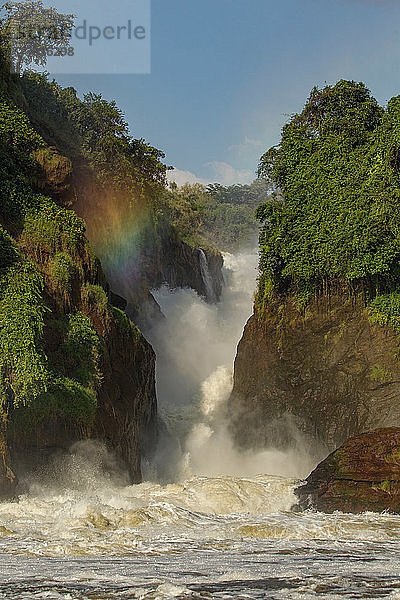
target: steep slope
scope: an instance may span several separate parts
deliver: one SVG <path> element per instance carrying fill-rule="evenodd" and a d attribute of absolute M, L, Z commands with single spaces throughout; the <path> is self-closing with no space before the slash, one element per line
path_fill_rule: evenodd
<path fill-rule="evenodd" d="M 230 403 L 233 431 L 241 446 L 293 445 L 302 433 L 319 454 L 333 449 L 350 435 L 375 428 L 400 424 L 399 300 L 400 220 L 399 121 L 399 98 L 392 98 L 386 110 L 381 108 L 362 83 L 340 81 L 334 86 L 313 90 L 302 112 L 294 116 L 283 129 L 281 145 L 268 151 L 261 159 L 260 174 L 270 179 L 279 191 L 272 200 L 259 207 L 258 216 L 263 224 L 260 240 L 260 277 L 254 312 L 245 330 L 236 358 L 234 387 Z"/>
<path fill-rule="evenodd" d="M 112 305 L 124 306 L 124 301 L 110 291 L 99 262 L 93 253 L 85 236 L 85 224 L 75 213 L 57 205 L 52 199 L 39 191 L 51 192 L 45 185 L 53 184 L 54 195 L 62 195 L 67 189 L 65 179 L 72 175 L 68 159 L 49 150 L 44 140 L 15 102 L 22 103 L 17 79 L 11 88 L 6 77 L 3 95 L 0 99 L 0 420 L 2 425 L 0 432 L 0 495 L 9 496 L 15 488 L 14 466 L 57 449 L 65 449 L 71 442 L 92 437 L 105 441 L 116 453 L 134 481 L 141 480 L 140 463 L 144 446 L 154 440 L 156 407 L 154 352 L 138 330 L 122 311 Z M 40 184 L 40 171 L 37 166 L 38 155 L 50 165 L 53 176 Z"/>

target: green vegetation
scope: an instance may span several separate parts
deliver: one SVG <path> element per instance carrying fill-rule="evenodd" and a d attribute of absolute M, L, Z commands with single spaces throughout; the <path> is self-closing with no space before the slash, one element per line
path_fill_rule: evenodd
<path fill-rule="evenodd" d="M 94 330 L 89 318 L 81 313 L 77 313 L 68 315 L 64 332 L 63 341 L 58 351 L 57 355 L 59 360 L 57 365 L 60 371 L 87 387 L 94 389 L 101 378 L 101 374 L 99 370 L 99 360 L 101 348 L 101 343 L 99 337 Z"/>
<path fill-rule="evenodd" d="M 6 18 L 0 22 L 0 34 L 5 42 L 9 44 L 9 50 L 15 72 L 20 73 L 23 65 L 33 63 L 40 66 L 47 65 L 47 46 L 62 49 L 70 46 L 71 34 L 74 24 L 74 15 L 70 14 L 66 15 L 59 13 L 53 8 L 45 8 L 42 1 L 23 0 L 19 2 L 3 3 L 0 7 L 6 14 Z M 21 36 L 21 31 L 26 33 Z M 29 30 L 30 35 L 26 35 Z"/>
<path fill-rule="evenodd" d="M 386 480 L 379 483 L 374 484 L 371 486 L 373 490 L 378 491 L 378 492 L 382 491 L 390 495 L 391 495 L 392 491 L 392 487 L 394 488 L 396 487 L 394 483 L 388 480 Z"/>
<path fill-rule="evenodd" d="M 207 187 L 200 184 L 185 185 L 180 188 L 172 185 L 166 196 L 166 212 L 169 219 L 186 242 L 194 246 L 213 246 L 225 251 L 233 251 L 249 241 L 250 237 L 257 234 L 258 225 L 254 215 L 256 207 L 267 199 L 270 187 L 264 180 L 257 180 L 250 185 L 235 185 L 226 187 L 216 183 Z"/>
<path fill-rule="evenodd" d="M 335 85 L 313 90 L 302 112 L 293 116 L 283 129 L 280 145 L 267 151 L 260 160 L 259 173 L 273 184 L 276 190 L 274 198 L 258 207 L 257 216 L 263 225 L 261 235 L 261 273 L 257 305 L 261 308 L 275 295 L 293 295 L 303 307 L 316 295 L 340 289 L 342 293 L 362 296 L 369 307 L 372 320 L 399 330 L 398 296 L 400 291 L 400 97 L 392 98 L 385 110 L 379 106 L 364 84 L 341 80 Z"/>
<path fill-rule="evenodd" d="M 44 141 L 32 128 L 27 117 L 22 111 L 15 107 L 10 106 L 7 102 L 0 102 L 0 138 L 4 146 L 12 147 L 14 156 L 22 152 L 24 157 L 38 147 L 44 145 Z"/>
<path fill-rule="evenodd" d="M 81 294 L 83 303 L 89 311 L 90 310 L 94 309 L 103 314 L 108 310 L 108 299 L 106 294 L 104 290 L 101 286 L 87 283 L 82 286 Z"/>
<path fill-rule="evenodd" d="M 93 425 L 97 403 L 97 397 L 93 390 L 87 388 L 75 381 L 65 377 L 56 378 L 49 384 L 46 390 L 35 402 L 31 402 L 27 407 L 19 408 L 12 413 L 12 420 L 14 427 L 21 432 L 29 432 L 33 431 L 41 424 L 47 422 L 51 419 L 64 419 L 87 429 Z"/>
<path fill-rule="evenodd" d="M 82 220 L 73 212 L 59 207 L 49 200 L 41 196 L 36 196 L 36 206 L 25 213 L 24 225 L 21 240 L 22 245 L 33 255 L 40 261 L 45 253 L 47 255 L 65 251 L 76 256 L 86 246 L 85 231 L 85 226 Z"/>
<path fill-rule="evenodd" d="M 63 88 L 54 81 L 50 82 L 46 75 L 30 72 L 26 72 L 21 79 L 21 86 L 29 105 L 29 110 L 41 124 L 39 130 L 43 127 L 43 135 L 50 130 L 55 138 L 51 140 L 62 151 L 72 158 L 84 155 L 101 183 L 110 185 L 131 194 L 133 199 L 145 193 L 157 195 L 165 183 L 166 167 L 160 160 L 164 158 L 164 154 L 141 139 L 134 139 L 130 136 L 128 126 L 121 111 L 114 101 L 108 102 L 99 94 L 89 93 L 81 100 L 73 88 Z"/>
<path fill-rule="evenodd" d="M 8 269 L 0 280 L 0 414 L 9 410 L 9 402 L 14 406 L 23 405 L 36 398 L 46 390 L 49 379 L 46 357 L 41 343 L 43 339 L 44 316 L 46 309 L 42 296 L 43 290 L 43 279 L 32 262 L 26 258 L 14 264 Z"/>
<path fill-rule="evenodd" d="M 99 268 L 85 238 L 85 224 L 74 213 L 56 205 L 53 200 L 36 192 L 33 186 L 34 174 L 37 167 L 34 154 L 47 152 L 42 136 L 32 127 L 29 117 L 14 103 L 20 101 L 20 96 L 8 81 L 0 89 L 0 419 L 11 417 L 15 425 L 28 429 L 47 419 L 66 419 L 88 429 L 94 420 L 97 403 L 97 390 L 101 381 L 100 360 L 104 345 L 87 316 L 79 311 L 79 303 L 86 299 L 102 310 L 110 310 L 105 292 L 97 283 Z M 61 310 L 58 301 L 60 297 L 69 300 Z M 72 294 L 75 283 L 79 292 L 75 303 Z M 0 55 L 0 65 L 5 72 L 4 60 Z"/>
<path fill-rule="evenodd" d="M 77 267 L 72 257 L 68 254 L 64 252 L 60 252 L 55 254 L 51 261 L 50 268 L 50 272 L 51 280 L 57 284 L 60 290 L 64 291 L 69 295 L 72 291 L 72 284 L 77 274 Z"/>
<path fill-rule="evenodd" d="M 390 382 L 393 378 L 393 374 L 387 371 L 382 367 L 379 365 L 373 365 L 370 372 L 370 379 L 374 382 L 380 384 L 384 384 Z"/>

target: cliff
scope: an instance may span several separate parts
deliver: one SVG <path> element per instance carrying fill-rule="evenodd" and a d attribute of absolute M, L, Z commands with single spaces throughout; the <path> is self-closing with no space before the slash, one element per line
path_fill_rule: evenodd
<path fill-rule="evenodd" d="M 129 471 L 133 483 L 141 480 L 140 464 L 144 447 L 155 434 L 156 399 L 155 386 L 155 356 L 151 347 L 126 315 L 111 303 L 115 296 L 110 293 L 99 263 L 92 253 L 85 238 L 83 224 L 74 216 L 69 234 L 65 236 L 70 226 L 68 213 L 49 204 L 31 222 L 27 218 L 22 232 L 15 242 L 8 238 L 10 245 L 21 251 L 13 271 L 1 301 L 2 316 L 8 319 L 7 327 L 23 342 L 30 331 L 19 330 L 21 319 L 27 319 L 30 312 L 40 307 L 43 322 L 34 336 L 32 347 L 33 358 L 28 355 L 19 356 L 14 343 L 8 347 L 2 383 L 8 405 L 2 452 L 6 471 L 3 475 L 2 493 L 9 495 L 13 485 L 11 481 L 14 465 L 34 468 L 36 459 L 42 459 L 55 450 L 66 449 L 75 441 L 90 438 L 100 439 L 114 450 L 123 466 Z M 5 314 L 6 306 L 15 293 L 19 293 L 20 312 Z M 31 276 L 38 282 L 34 297 L 25 299 Z M 33 378 L 29 381 L 24 371 L 19 383 L 16 374 L 24 361 L 23 369 L 33 371 Z M 29 268 L 29 279 L 21 282 L 19 270 Z M 19 400 L 19 385 L 24 396 Z M 13 291 L 14 286 L 20 286 L 20 291 Z M 47 237 L 47 227 L 53 238 Z"/>
<path fill-rule="evenodd" d="M 320 454 L 336 448 L 351 435 L 371 429 L 399 424 L 400 363 L 399 358 L 400 333 L 399 210 L 400 186 L 400 97 L 393 98 L 382 108 L 363 83 L 341 80 L 333 85 L 313 89 L 301 112 L 292 115 L 283 128 L 280 143 L 260 157 L 259 174 L 275 185 L 275 195 L 257 209 L 257 215 L 262 224 L 260 239 L 260 274 L 254 313 L 245 330 L 236 359 L 234 388 L 230 403 L 232 427 L 239 444 L 246 447 L 253 445 L 292 445 L 299 432 L 306 437 L 306 444 Z"/>
<path fill-rule="evenodd" d="M 167 166 L 162 162 L 164 154 L 144 141 L 131 138 L 123 115 L 114 102 L 107 102 L 100 95 L 89 93 L 81 100 L 73 88 L 62 88 L 44 76 L 27 72 L 20 80 L 22 99 L 18 101 L 45 145 L 34 150 L 35 168 L 31 175 L 32 186 L 49 196 L 59 205 L 73 210 L 85 220 L 87 236 L 94 250 L 101 261 L 108 280 L 115 291 L 129 299 L 129 310 L 132 317 L 141 321 L 146 315 L 156 316 L 158 311 L 155 301 L 150 295 L 150 290 L 164 284 L 174 287 L 191 287 L 203 297 L 207 296 L 201 273 L 197 248 L 183 242 L 184 234 L 172 222 L 166 179 Z M 217 250 L 204 249 L 212 279 L 213 295 L 218 300 L 222 287 L 222 256 Z"/>
<path fill-rule="evenodd" d="M 151 200 L 141 197 L 132 205 L 131 193 L 124 190 L 117 191 L 114 186 L 100 182 L 86 160 L 80 155 L 71 159 L 62 155 L 54 145 L 35 153 L 35 157 L 39 170 L 33 183 L 37 189 L 44 191 L 60 205 L 71 209 L 84 219 L 88 238 L 103 264 L 107 277 L 115 291 L 127 299 L 129 315 L 137 322 L 151 326 L 151 321 L 159 316 L 160 310 L 151 294 L 150 290 L 165 284 L 173 288 L 191 288 L 208 301 L 219 300 L 222 292 L 223 280 L 222 272 L 223 258 L 219 251 L 211 248 L 203 248 L 211 280 L 212 291 L 207 290 L 201 267 L 199 249 L 184 242 L 177 231 L 163 214 L 155 214 Z"/>
<path fill-rule="evenodd" d="M 43 76 L 28 72 L 22 77 L 8 75 L 6 62 L 0 51 L 0 455 L 0 495 L 8 497 L 14 492 L 20 470 L 33 468 L 54 451 L 67 448 L 75 441 L 90 438 L 102 440 L 116 453 L 134 483 L 141 480 L 140 464 L 144 453 L 155 444 L 156 431 L 155 354 L 127 313 L 137 321 L 159 317 L 161 312 L 149 290 L 165 283 L 173 287 L 191 287 L 209 300 L 220 296 L 222 282 L 222 257 L 218 252 L 207 251 L 207 274 L 212 280 L 210 295 L 201 267 L 200 250 L 186 245 L 163 213 L 161 198 L 165 189 L 166 167 L 160 160 L 164 155 L 141 140 L 131 139 L 122 114 L 113 102 L 106 102 L 100 95 L 89 94 L 81 101 L 72 88 L 63 89 Z"/>
<path fill-rule="evenodd" d="M 272 302 L 261 312 L 256 309 L 246 326 L 239 345 L 235 364 L 234 387 L 230 402 L 233 431 L 240 446 L 294 445 L 298 431 L 304 434 L 310 445 L 319 453 L 334 449 L 351 435 L 379 427 L 397 425 L 400 421 L 400 406 L 397 400 L 400 393 L 400 365 L 398 359 L 399 337 L 386 328 L 370 322 L 365 302 L 340 295 L 320 296 L 309 304 L 306 311 L 299 310 L 293 298 Z"/>
<path fill-rule="evenodd" d="M 357 513 L 368 511 L 379 512 L 386 511 L 400 513 L 400 428 L 379 429 L 360 435 L 352 437 L 342 446 L 319 465 L 308 478 L 305 484 L 296 489 L 296 493 L 299 499 L 299 508 L 304 509 L 312 508 L 329 513 L 337 511 Z"/>
<path fill-rule="evenodd" d="M 27 114 L 28 109 L 19 78 L 14 76 L 9 82 L 4 77 L 0 100 L 0 438 L 0 496 L 7 497 L 14 494 L 20 468 L 32 468 L 50 453 L 67 447 L 77 440 L 95 438 L 105 442 L 116 453 L 134 483 L 141 480 L 140 463 L 145 447 L 154 442 L 156 408 L 154 352 L 140 332 L 123 311 L 127 302 L 110 289 L 100 264 L 87 240 L 85 223 L 73 211 L 65 209 L 65 200 L 74 179 L 72 160 L 45 142 Z"/>

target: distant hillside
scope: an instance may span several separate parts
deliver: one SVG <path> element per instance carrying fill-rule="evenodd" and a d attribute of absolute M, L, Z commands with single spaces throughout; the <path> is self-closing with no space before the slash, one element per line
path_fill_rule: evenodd
<path fill-rule="evenodd" d="M 271 186 L 263 179 L 258 179 L 250 185 L 234 185 L 226 187 L 219 184 L 204 186 L 199 184 L 185 185 L 180 188 L 172 185 L 165 195 L 165 212 L 186 241 L 191 244 L 198 245 L 210 245 L 218 248 L 223 251 L 236 251 L 248 243 L 251 238 L 258 234 L 259 227 L 255 215 L 256 208 L 261 203 L 266 202 L 271 192 Z"/>

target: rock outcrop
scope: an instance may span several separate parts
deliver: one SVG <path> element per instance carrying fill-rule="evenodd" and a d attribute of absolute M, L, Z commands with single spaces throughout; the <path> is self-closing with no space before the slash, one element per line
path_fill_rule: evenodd
<path fill-rule="evenodd" d="M 299 508 L 303 509 L 312 508 L 325 512 L 339 511 L 357 513 L 368 511 L 383 512 L 381 511 L 400 512 L 400 428 L 385 428 L 362 434 L 351 438 L 341 447 L 325 459 L 311 474 L 304 485 L 296 489 L 296 493 L 299 499 Z"/>
<path fill-rule="evenodd" d="M 230 402 L 232 428 L 237 441 L 243 447 L 285 446 L 293 444 L 298 430 L 308 438 L 308 443 L 317 445 L 319 456 L 336 448 L 352 435 L 378 427 L 397 426 L 400 422 L 400 371 L 398 337 L 386 328 L 370 324 L 364 305 L 339 295 L 328 297 L 321 297 L 310 304 L 304 314 L 297 309 L 291 299 L 271 304 L 262 314 L 256 310 L 247 324 L 239 345 L 235 364 L 234 387 Z"/>
<path fill-rule="evenodd" d="M 54 197 L 59 200 L 64 197 L 71 190 L 72 176 L 72 164 L 70 160 L 59 152 L 56 147 L 50 146 L 38 150 L 34 153 L 34 157 L 38 165 L 37 173 L 34 174 L 34 185 L 45 194 Z"/>
<path fill-rule="evenodd" d="M 112 304 L 113 299 L 122 306 L 124 300 L 111 292 L 99 264 L 84 247 L 74 258 L 79 266 L 74 275 L 68 292 L 56 285 L 51 270 L 51 257 L 44 255 L 43 260 L 37 262 L 44 280 L 46 301 L 49 311 L 46 317 L 44 332 L 44 340 L 46 355 L 52 364 L 57 364 L 65 336 L 59 326 L 66 315 L 78 312 L 87 317 L 102 343 L 98 367 L 100 376 L 96 391 L 97 405 L 94 421 L 90 427 L 84 426 L 77 420 L 51 413 L 43 420 L 34 415 L 30 406 L 20 408 L 11 413 L 6 435 L 7 447 L 4 478 L 0 475 L 4 495 L 8 497 L 16 482 L 15 476 L 11 477 L 15 465 L 23 463 L 25 468 L 35 468 L 36 462 L 59 450 L 67 450 L 74 442 L 91 438 L 104 442 L 118 457 L 122 466 L 128 471 L 132 482 L 137 483 L 141 481 L 141 460 L 147 445 L 154 441 L 156 432 L 157 403 L 155 385 L 155 355 L 153 349 L 136 327 L 123 312 L 114 308 Z M 29 424 L 34 421 L 34 428 Z"/>

